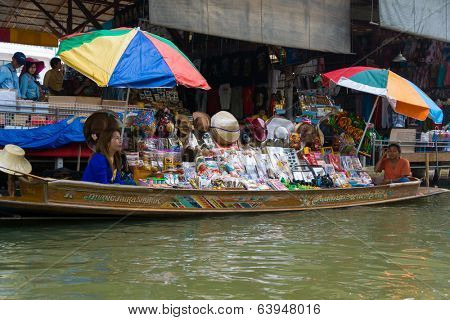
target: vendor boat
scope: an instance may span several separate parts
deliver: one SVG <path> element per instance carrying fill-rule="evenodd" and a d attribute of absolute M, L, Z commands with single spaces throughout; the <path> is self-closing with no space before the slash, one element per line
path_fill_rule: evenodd
<path fill-rule="evenodd" d="M 367 187 L 289 191 L 210 190 L 166 188 L 155 188 L 120 185 L 107 185 L 77 181 L 48 179 L 28 176 L 20 178 L 20 196 L 0 197 L 0 215 L 14 217 L 42 217 L 46 216 L 57 217 L 106 217 L 123 216 L 148 218 L 159 217 L 181 217 L 199 215 L 269 213 L 322 209 L 381 204 L 414 199 L 447 192 L 445 189 L 431 188 L 420 188 L 420 180 L 411 177 L 410 182 Z"/>

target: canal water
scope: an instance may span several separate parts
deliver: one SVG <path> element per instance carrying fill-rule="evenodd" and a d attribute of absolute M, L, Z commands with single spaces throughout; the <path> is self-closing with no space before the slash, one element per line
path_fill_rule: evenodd
<path fill-rule="evenodd" d="M 7 299 L 449 299 L 450 279 L 449 225 L 450 198 L 447 194 L 434 197 L 386 206 L 373 206 L 279 214 L 222 216 L 159 221 L 127 220 L 119 222 L 112 220 L 84 221 L 42 221 L 14 222 L 0 221 L 0 298 Z"/>

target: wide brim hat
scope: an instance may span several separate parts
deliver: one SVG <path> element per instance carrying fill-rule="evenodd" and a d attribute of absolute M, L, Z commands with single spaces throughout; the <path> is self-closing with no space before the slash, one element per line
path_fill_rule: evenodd
<path fill-rule="evenodd" d="M 193 121 L 195 130 L 205 132 L 209 131 L 211 124 L 211 119 L 209 115 L 205 113 L 201 112 L 195 112 L 191 115 L 193 116 Z"/>
<path fill-rule="evenodd" d="M 271 118 L 266 122 L 267 128 L 267 139 L 271 140 L 275 139 L 275 130 L 279 127 L 284 127 L 289 132 L 287 133 L 292 133 L 294 131 L 294 127 L 293 122 L 285 118 L 277 116 L 275 116 Z"/>
<path fill-rule="evenodd" d="M 267 126 L 264 120 L 260 118 L 247 118 L 246 121 L 249 126 L 249 127 L 254 139 L 259 142 L 262 142 L 266 140 L 268 131 Z"/>
<path fill-rule="evenodd" d="M 230 145 L 234 143 L 239 140 L 240 134 L 240 127 L 238 122 L 236 118 L 230 113 L 226 111 L 220 111 L 214 115 L 211 119 L 211 131 L 213 138 L 218 144 L 223 145 Z"/>
<path fill-rule="evenodd" d="M 192 130 L 192 126 L 188 116 L 180 114 L 176 116 L 176 122 L 178 130 L 180 136 L 185 136 L 189 135 Z"/>
<path fill-rule="evenodd" d="M 307 122 L 303 122 L 298 124 L 295 126 L 295 132 L 299 134 L 301 138 L 302 142 L 307 142 L 313 138 L 317 135 L 318 135 L 320 142 L 320 143 L 323 147 L 324 141 L 324 135 L 320 128 L 316 127 L 313 125 Z"/>
<path fill-rule="evenodd" d="M 122 127 L 122 123 L 118 116 L 115 112 L 108 110 L 101 110 L 93 113 L 85 120 L 83 128 L 83 133 L 87 143 L 90 149 L 95 150 L 96 141 L 94 141 L 91 135 L 94 134 L 98 135 L 102 132 L 106 130 L 118 130 Z"/>
<path fill-rule="evenodd" d="M 37 76 L 41 71 L 45 69 L 45 65 L 44 61 L 39 60 L 29 57 L 24 61 L 26 61 L 25 64 L 26 66 L 26 63 L 31 63 L 36 65 L 36 71 L 34 75 L 35 76 Z M 23 74 L 27 71 L 25 66 L 24 66 L 21 71 L 21 75 Z"/>
<path fill-rule="evenodd" d="M 13 175 L 17 175 L 19 176 L 23 174 L 28 174 L 32 171 L 32 167 L 29 161 L 24 157 L 25 153 L 23 149 L 15 145 L 9 144 L 4 147 L 4 149 L 0 151 L 0 171 Z"/>

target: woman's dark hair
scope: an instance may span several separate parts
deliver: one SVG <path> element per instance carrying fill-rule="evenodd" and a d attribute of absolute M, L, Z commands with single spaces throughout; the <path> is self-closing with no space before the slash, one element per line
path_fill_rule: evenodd
<path fill-rule="evenodd" d="M 27 61 L 25 64 L 24 69 L 25 67 L 25 72 L 28 73 L 29 73 L 29 70 L 33 64 L 34 65 L 37 67 L 36 63 L 34 62 Z M 34 79 L 38 79 L 37 78 L 36 72 L 35 74 L 30 74 Z"/>
<path fill-rule="evenodd" d="M 103 154 L 108 160 L 109 157 L 109 148 L 111 141 L 114 132 L 119 132 L 120 135 L 120 130 L 116 129 L 109 129 L 109 130 L 102 131 L 98 137 L 98 140 L 96 144 L 96 152 Z M 112 173 L 116 168 L 120 173 L 122 166 L 122 161 L 121 157 L 120 152 L 116 152 L 114 155 L 113 163 L 109 163 Z"/>
<path fill-rule="evenodd" d="M 61 59 L 60 59 L 56 57 L 52 58 L 50 61 L 50 65 L 52 68 L 56 67 L 56 66 L 60 61 L 61 63 Z"/>
<path fill-rule="evenodd" d="M 395 147 L 400 155 L 401 153 L 401 148 L 399 144 L 395 143 L 392 143 L 388 145 L 388 149 L 392 148 L 390 147 Z"/>

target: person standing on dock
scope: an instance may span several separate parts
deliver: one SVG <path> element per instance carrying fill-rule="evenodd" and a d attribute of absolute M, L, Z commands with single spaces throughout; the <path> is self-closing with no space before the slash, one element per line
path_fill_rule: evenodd
<path fill-rule="evenodd" d="M 24 65 L 26 61 L 26 57 L 24 53 L 20 52 L 17 52 L 13 55 L 11 63 L 9 63 L 0 67 L 0 89 L 16 89 L 19 98 L 22 96 L 20 95 L 19 80 L 17 74 L 17 69 Z"/>
<path fill-rule="evenodd" d="M 61 59 L 55 57 L 50 60 L 50 64 L 52 69 L 45 74 L 43 82 L 44 86 L 48 88 L 50 95 L 63 95 L 64 93 L 63 83 L 64 79 L 64 70 L 61 63 Z"/>

